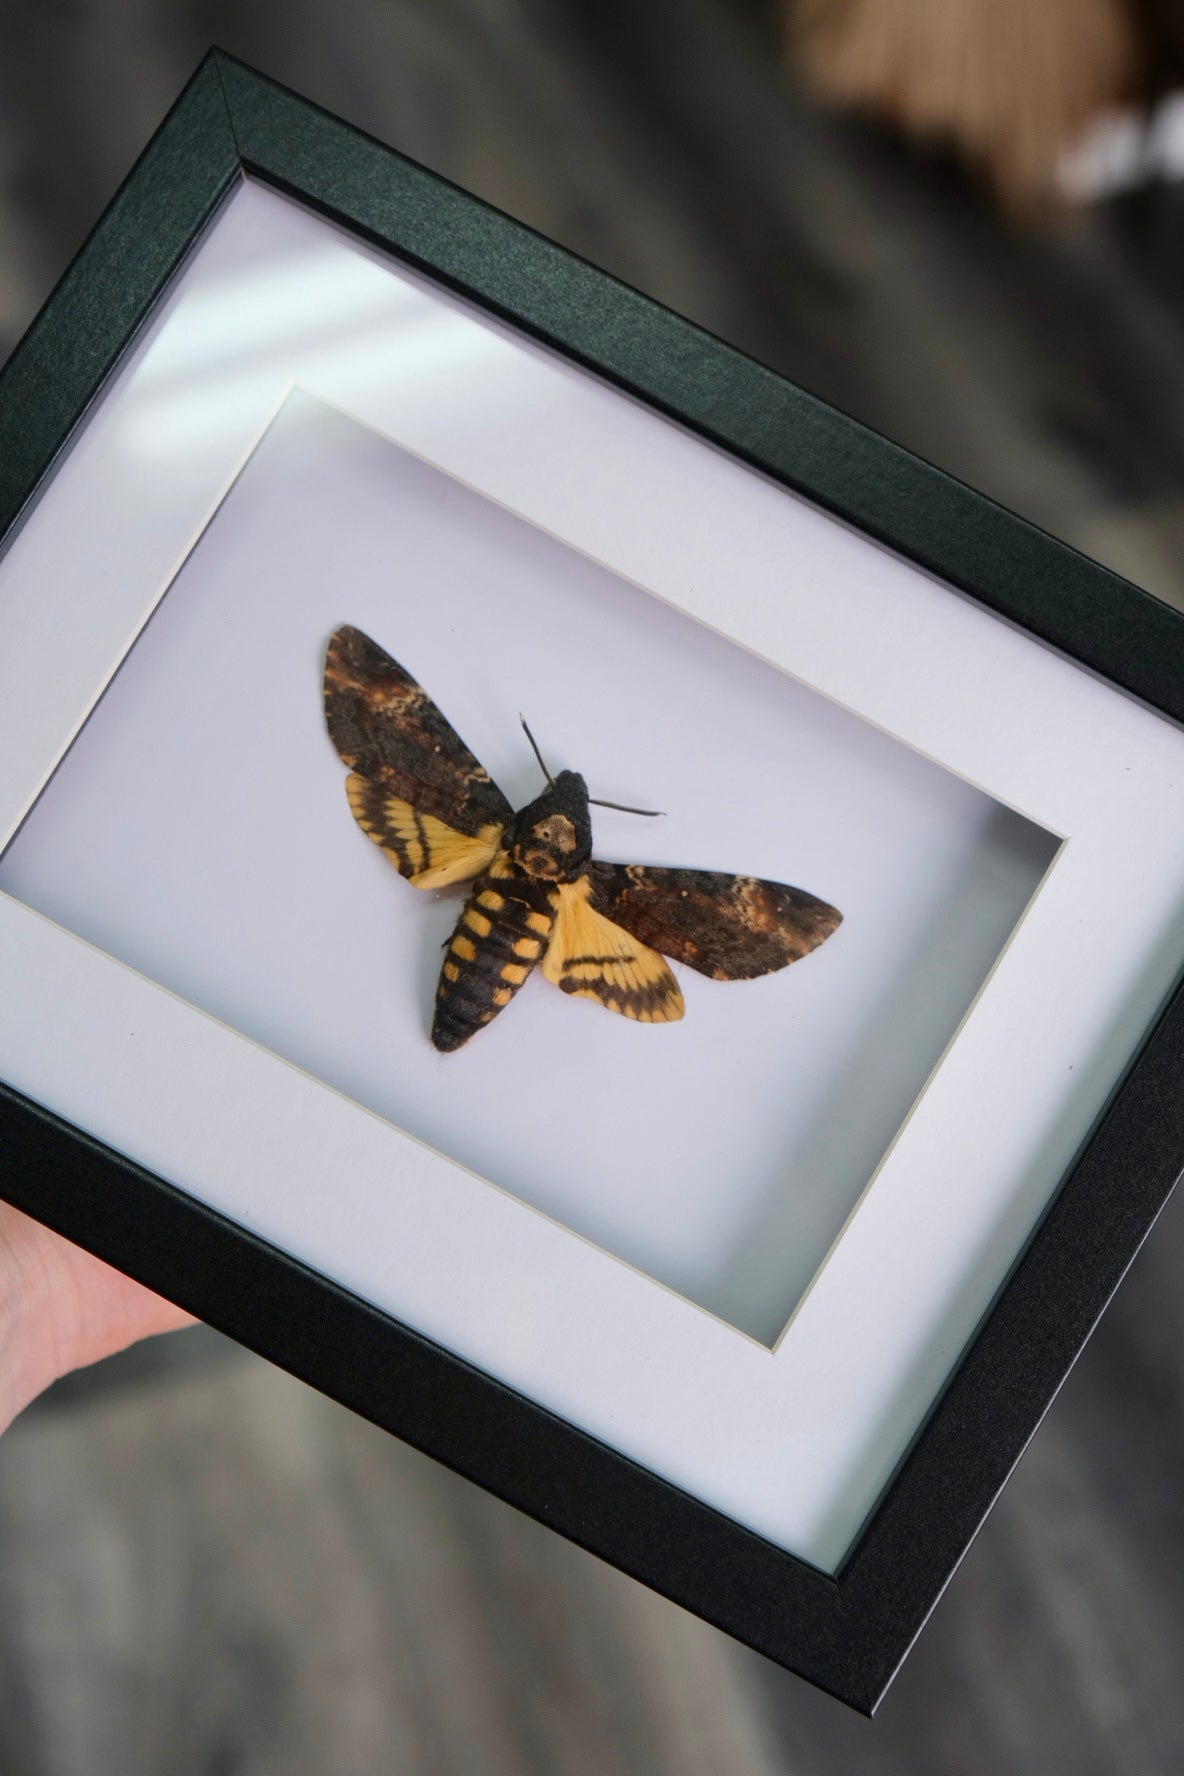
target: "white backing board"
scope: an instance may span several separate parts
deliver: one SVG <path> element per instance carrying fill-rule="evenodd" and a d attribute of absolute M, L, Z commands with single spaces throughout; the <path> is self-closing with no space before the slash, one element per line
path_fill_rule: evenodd
<path fill-rule="evenodd" d="M 296 391 L 286 402 L 0 866 L 0 888 L 762 1342 L 772 1346 L 990 969 L 1057 848 L 1052 836 L 807 688 L 310 396 Z M 516 716 L 524 708 L 553 768 L 583 769 L 593 794 L 670 810 L 661 822 L 593 809 L 599 856 L 755 873 L 804 887 L 841 907 L 845 923 L 820 952 L 775 977 L 723 985 L 680 970 L 689 1012 L 679 1026 L 641 1027 L 560 995 L 538 974 L 496 1024 L 454 1057 L 436 1055 L 426 1038 L 441 956 L 464 893 L 417 894 L 355 828 L 322 718 L 320 673 L 326 637 L 343 620 L 365 629 L 422 681 L 517 806 L 543 787 Z"/>

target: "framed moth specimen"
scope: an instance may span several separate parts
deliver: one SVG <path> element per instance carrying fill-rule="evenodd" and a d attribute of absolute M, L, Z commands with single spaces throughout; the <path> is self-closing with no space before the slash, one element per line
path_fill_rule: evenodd
<path fill-rule="evenodd" d="M 239 64 L 211 53 L 0 379 L 0 1189 L 11 1200 L 276 1361 L 859 1709 L 872 1711 L 1182 1167 L 1184 880 L 1184 618 L 600 273 Z M 541 739 L 548 787 L 517 723 L 522 710 Z M 592 850 L 583 772 L 601 800 Z"/>
<path fill-rule="evenodd" d="M 346 790 L 357 823 L 414 886 L 426 889 L 475 883 L 451 939 L 437 988 L 431 1037 L 441 1053 L 458 1049 L 505 1008 L 536 967 L 568 995 L 588 998 L 627 1018 L 652 1025 L 678 1021 L 685 1011 L 682 992 L 662 956 L 672 955 L 715 980 L 756 978 L 795 962 L 829 936 L 842 919 L 835 909 L 796 888 L 737 874 L 607 863 L 593 859 L 589 795 L 582 775 L 568 770 L 553 778 L 535 749 L 548 786 L 517 814 L 444 717 L 406 670 L 361 632 L 344 625 L 330 639 L 325 674 L 325 710 L 330 736 L 351 771 Z"/>

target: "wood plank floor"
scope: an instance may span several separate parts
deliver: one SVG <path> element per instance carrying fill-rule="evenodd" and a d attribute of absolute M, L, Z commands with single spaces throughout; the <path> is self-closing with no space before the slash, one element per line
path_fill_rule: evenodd
<path fill-rule="evenodd" d="M 771 1776 L 783 1767 L 761 1688 L 761 1660 L 266 1364 L 200 1333 L 181 1335 L 204 1356 L 72 1393 L 27 1415 L 0 1445 L 0 1768 L 9 1776 L 96 1776 L 96 1772 L 276 1772 L 368 1776 L 378 1770 L 496 1776 L 548 1770 L 578 1776 L 627 1776 L 638 1771 Z"/>
<path fill-rule="evenodd" d="M 1176 1776 L 1184 1767 L 1184 1290 L 1184 1200 L 1171 1205 L 872 1726 L 204 1330 L 133 1354 L 56 1391 L 0 1442 L 0 1776 L 214 1776 L 348 1772 L 763 1776 Z M 1008 236 L 947 168 L 917 166 L 872 133 L 815 116 L 781 80 L 761 6 L 710 0 L 286 0 L 73 0 L 33 7 L 0 0 L 0 350 L 19 333 L 202 51 L 216 40 L 635 283 L 1159 593 L 1184 604 L 1184 369 L 1178 211 L 1171 193 L 1042 234 Z"/>

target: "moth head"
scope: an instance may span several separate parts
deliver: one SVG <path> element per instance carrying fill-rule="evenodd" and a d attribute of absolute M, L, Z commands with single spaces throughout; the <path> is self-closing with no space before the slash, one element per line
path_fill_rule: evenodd
<path fill-rule="evenodd" d="M 539 797 L 520 811 L 515 818 L 508 848 L 512 861 L 533 876 L 547 880 L 561 881 L 572 880 L 581 872 L 591 855 L 592 841 L 587 788 L 583 777 L 576 772 L 562 771 Z"/>

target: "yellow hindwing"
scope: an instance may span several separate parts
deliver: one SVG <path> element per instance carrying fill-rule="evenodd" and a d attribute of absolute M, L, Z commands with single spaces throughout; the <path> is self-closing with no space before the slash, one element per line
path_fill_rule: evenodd
<path fill-rule="evenodd" d="M 346 790 L 352 811 L 363 831 L 385 852 L 414 887 L 425 889 L 438 888 L 479 876 L 496 855 L 502 835 L 501 825 L 483 825 L 475 837 L 463 834 L 432 815 L 419 813 L 407 802 L 390 794 L 379 784 L 354 771 L 346 780 Z"/>
<path fill-rule="evenodd" d="M 592 998 L 620 1015 L 646 1023 L 662 1023 L 682 1019 L 685 1005 L 678 984 L 663 958 L 590 905 L 591 884 L 585 876 L 574 883 L 558 885 L 558 910 L 551 940 L 542 963 L 543 975 L 571 996 Z"/>

